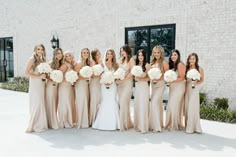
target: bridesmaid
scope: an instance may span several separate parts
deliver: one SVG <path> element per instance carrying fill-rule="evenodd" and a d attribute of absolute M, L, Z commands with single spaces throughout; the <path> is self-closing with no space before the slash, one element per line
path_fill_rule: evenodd
<path fill-rule="evenodd" d="M 126 71 L 126 75 L 124 79 L 122 80 L 117 80 L 116 82 L 118 85 L 118 95 L 120 110 L 120 131 L 129 130 L 127 129 L 132 128 L 132 124 L 130 114 L 130 102 L 132 91 L 133 81 L 132 77 L 131 70 L 135 64 L 135 60 L 132 57 L 132 52 L 129 46 L 127 45 L 125 45 L 120 48 L 120 53 L 121 57 L 119 61 L 118 60 L 119 66 L 119 67 L 125 70 Z"/>
<path fill-rule="evenodd" d="M 27 132 L 40 132 L 44 131 L 48 129 L 46 114 L 45 107 L 45 81 L 42 81 L 42 78 L 46 78 L 46 74 L 39 74 L 37 67 L 40 63 L 42 63 L 46 61 L 45 56 L 46 56 L 45 52 L 45 48 L 44 45 L 40 44 L 35 46 L 33 55 L 29 60 L 26 68 L 25 73 L 29 78 L 29 90 L 30 116 L 29 125 L 26 131 Z"/>
<path fill-rule="evenodd" d="M 47 117 L 48 127 L 53 129 L 57 129 L 59 128 L 58 124 L 57 115 L 58 97 L 58 84 L 54 83 L 49 77 L 46 86 L 46 111 Z M 61 67 L 63 60 L 63 53 L 61 48 L 55 48 L 53 54 L 53 60 L 48 64 L 51 66 L 52 70 L 59 70 L 60 66 Z"/>
<path fill-rule="evenodd" d="M 91 80 L 90 83 L 90 109 L 89 116 L 90 116 L 89 120 L 89 124 L 91 127 L 95 120 L 98 108 L 99 103 L 100 105 L 101 97 L 101 89 L 100 80 L 100 76 L 95 76 L 93 75 Z M 102 65 L 101 55 L 99 50 L 97 49 L 93 49 L 91 53 L 92 58 L 91 65 L 92 66 L 99 64 Z"/>
<path fill-rule="evenodd" d="M 173 49 L 175 50 L 172 50 L 169 58 L 169 68 L 175 71 L 178 77 L 176 78 L 178 79 L 172 82 L 169 82 L 169 98 L 167 106 L 166 117 L 166 125 L 165 127 L 170 130 L 179 130 L 184 128 L 183 121 L 183 111 L 184 103 L 185 83 L 185 74 L 186 68 L 184 64 L 180 60 L 180 53 L 177 49 Z"/>
<path fill-rule="evenodd" d="M 154 79 L 151 83 L 151 90 L 152 88 L 151 97 L 151 102 L 150 113 L 149 122 L 150 124 L 149 129 L 154 132 L 161 132 L 163 127 L 164 127 L 163 120 L 163 95 L 165 87 L 165 83 L 163 77 L 164 75 L 161 75 L 163 76 L 159 79 L 158 80 Z M 168 64 L 165 60 L 164 57 L 165 53 L 163 47 L 162 47 L 158 45 L 153 48 L 152 53 L 151 68 L 159 68 L 162 73 L 163 74 L 169 69 L 169 65 Z"/>
<path fill-rule="evenodd" d="M 81 76 L 79 76 L 79 78 L 75 85 L 76 104 L 77 112 L 77 118 L 78 122 L 77 124 L 78 128 L 88 128 L 89 126 L 89 114 L 88 116 L 89 110 L 89 84 L 88 82 L 89 78 L 85 78 Z M 90 52 L 88 48 L 83 48 L 81 51 L 81 61 L 75 65 L 75 71 L 79 74 L 82 67 L 86 66 L 90 66 Z"/>
<path fill-rule="evenodd" d="M 143 70 L 143 75 L 140 77 L 135 77 L 135 81 L 137 81 L 135 84 L 135 88 L 134 107 L 134 127 L 136 130 L 137 131 L 143 133 L 147 133 L 149 129 L 148 121 L 149 113 L 149 86 L 148 84 L 149 78 L 147 74 L 148 66 L 149 66 L 146 61 L 146 55 L 143 49 L 140 49 L 137 54 L 136 65 L 141 66 Z"/>
<path fill-rule="evenodd" d="M 187 84 L 185 96 L 185 117 L 186 133 L 195 133 L 193 132 L 201 133 L 202 131 L 200 123 L 200 115 L 199 110 L 200 106 L 199 95 L 199 90 L 200 86 L 204 80 L 204 72 L 203 68 L 199 66 L 198 61 L 199 59 L 197 54 L 196 53 L 192 53 L 188 56 L 187 60 L 186 69 L 186 74 L 187 76 L 187 72 L 192 69 L 196 69 L 200 74 L 201 75 L 200 80 L 194 83 L 193 83 L 195 87 L 196 88 L 192 89 L 192 81 L 189 79 L 187 79 Z"/>
<path fill-rule="evenodd" d="M 62 83 L 59 84 L 58 93 L 58 119 L 59 127 L 62 128 L 72 128 L 73 126 L 73 112 L 75 103 L 74 100 L 74 88 L 70 85 L 72 84 L 68 82 L 64 79 Z M 64 62 L 60 68 L 64 75 L 65 77 L 65 73 L 71 70 L 73 70 L 74 60 L 72 53 L 68 51 L 67 50 L 64 54 Z"/>

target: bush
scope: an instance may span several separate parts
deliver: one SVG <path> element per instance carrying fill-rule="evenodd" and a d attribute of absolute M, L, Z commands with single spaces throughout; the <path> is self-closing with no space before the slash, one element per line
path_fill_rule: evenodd
<path fill-rule="evenodd" d="M 200 93 L 200 104 L 202 105 L 206 105 L 207 103 L 207 98 L 206 93 Z"/>
<path fill-rule="evenodd" d="M 236 123 L 236 111 L 232 111 L 228 110 L 230 111 L 223 109 L 219 109 L 213 104 L 214 105 L 210 104 L 207 104 L 209 105 L 204 105 L 200 107 L 200 117 L 203 119 L 218 121 L 223 122 Z"/>
<path fill-rule="evenodd" d="M 214 104 L 218 110 L 219 109 L 227 110 L 229 106 L 228 103 L 228 99 L 226 98 L 215 98 L 214 100 Z"/>
<path fill-rule="evenodd" d="M 25 77 L 15 77 L 14 76 L 13 81 L 9 82 L 5 82 L 1 84 L 1 88 L 11 90 L 24 92 L 28 92 L 29 84 L 29 79 Z"/>

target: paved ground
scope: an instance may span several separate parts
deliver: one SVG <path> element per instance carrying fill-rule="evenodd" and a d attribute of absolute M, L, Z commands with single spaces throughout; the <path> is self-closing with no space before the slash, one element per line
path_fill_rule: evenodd
<path fill-rule="evenodd" d="M 132 129 L 126 132 L 112 131 L 99 131 L 91 129 L 69 129 L 51 130 L 41 133 L 33 133 L 29 134 L 24 132 L 27 126 L 28 120 L 28 94 L 26 93 L 14 92 L 0 89 L 0 157 L 18 156 L 25 157 L 40 157 L 47 156 L 56 157 L 95 156 L 117 156 L 121 157 L 128 156 L 132 157 L 139 156 L 189 156 L 198 156 L 205 155 L 219 157 L 224 155 L 228 157 L 236 156 L 236 125 L 202 120 L 201 121 L 204 134 L 194 134 L 192 135 L 186 134 L 182 131 L 177 131 L 173 132 L 165 131 L 161 133 L 155 133 L 139 134 Z"/>

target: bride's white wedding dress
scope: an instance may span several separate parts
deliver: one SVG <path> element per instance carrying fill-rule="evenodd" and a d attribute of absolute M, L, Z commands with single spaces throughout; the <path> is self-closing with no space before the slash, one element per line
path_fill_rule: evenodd
<path fill-rule="evenodd" d="M 102 130 L 115 130 L 120 129 L 119 114 L 119 109 L 117 101 L 117 88 L 115 83 L 112 83 L 109 87 L 109 89 L 108 90 L 104 84 L 101 85 L 101 103 L 99 106 L 99 107 L 95 122 L 93 123 L 92 128 Z M 104 71 L 108 71 L 110 70 L 106 67 L 106 64 L 104 64 Z M 113 68 L 111 71 L 114 73 L 114 72 Z"/>

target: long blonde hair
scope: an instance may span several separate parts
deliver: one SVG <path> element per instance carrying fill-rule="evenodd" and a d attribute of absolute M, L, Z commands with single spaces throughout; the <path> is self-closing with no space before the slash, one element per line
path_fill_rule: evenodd
<path fill-rule="evenodd" d="M 113 57 L 112 60 L 112 65 L 113 69 L 116 69 L 114 70 L 118 69 L 118 65 L 116 59 L 115 51 L 114 50 L 109 48 L 110 49 L 107 49 L 105 57 L 106 58 L 105 61 L 106 63 L 107 59 L 106 56 L 107 58 L 107 52 L 110 51 L 111 52 Z"/>
<path fill-rule="evenodd" d="M 83 66 L 87 65 L 85 66 L 90 66 L 90 50 L 87 48 L 83 48 L 81 51 L 81 59 Z M 89 52 L 89 55 L 87 59 L 85 60 L 83 59 L 82 54 L 82 53 L 85 49 L 86 50 Z"/>
<path fill-rule="evenodd" d="M 35 69 L 40 63 L 45 62 L 46 62 L 46 55 L 45 48 L 43 44 L 39 44 L 35 46 L 34 49 L 34 55 L 33 53 L 34 62 L 32 66 L 32 69 L 35 70 Z M 41 57 L 37 55 L 37 49 L 38 47 L 42 47 L 43 49 L 43 53 Z"/>
<path fill-rule="evenodd" d="M 151 65 L 155 64 L 157 60 L 160 70 L 163 72 L 164 72 L 164 68 L 163 64 L 165 52 L 163 47 L 159 45 L 155 45 L 157 46 L 154 46 L 152 50 L 151 61 Z M 154 54 L 154 50 L 158 50 L 161 54 L 160 53 L 160 58 L 158 60 L 155 58 Z"/>

